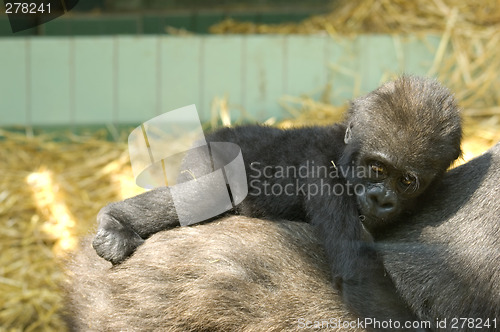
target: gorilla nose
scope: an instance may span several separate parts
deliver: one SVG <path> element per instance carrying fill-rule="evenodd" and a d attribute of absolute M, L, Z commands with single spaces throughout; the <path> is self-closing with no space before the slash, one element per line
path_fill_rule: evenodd
<path fill-rule="evenodd" d="M 378 190 L 372 191 L 367 193 L 369 203 L 371 206 L 372 210 L 377 216 L 381 218 L 385 218 L 395 212 L 397 206 L 397 202 L 395 194 L 385 190 Z"/>

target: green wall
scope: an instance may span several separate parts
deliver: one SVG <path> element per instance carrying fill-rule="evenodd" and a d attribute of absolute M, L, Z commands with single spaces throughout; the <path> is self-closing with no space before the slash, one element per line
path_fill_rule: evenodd
<path fill-rule="evenodd" d="M 332 83 L 332 98 L 334 103 L 340 104 L 353 97 L 353 90 L 364 94 L 379 85 L 382 76 L 389 73 L 405 73 L 425 74 L 431 65 L 434 53 L 440 40 L 439 36 L 428 36 L 424 38 L 383 35 L 368 35 L 353 37 L 332 38 L 326 35 L 300 36 L 246 35 L 177 37 L 173 36 L 140 36 L 48 37 L 0 37 L 0 126 L 21 125 L 35 126 L 140 123 L 167 111 L 190 104 L 196 104 L 203 122 L 210 118 L 210 106 L 214 97 L 228 96 L 232 109 L 244 108 L 259 122 L 273 116 L 282 117 L 286 115 L 277 101 L 284 95 L 309 94 L 318 97 L 327 83 Z"/>

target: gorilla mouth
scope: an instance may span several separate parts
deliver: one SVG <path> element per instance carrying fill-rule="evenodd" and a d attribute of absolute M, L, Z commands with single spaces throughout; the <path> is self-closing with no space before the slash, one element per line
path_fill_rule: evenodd
<path fill-rule="evenodd" d="M 390 224 L 394 215 L 393 213 L 386 214 L 382 213 L 383 214 L 377 213 L 377 209 L 373 208 L 373 209 L 367 204 L 363 204 L 364 200 L 360 197 L 358 197 L 358 203 L 359 207 L 358 209 L 359 219 L 365 228 L 371 231 L 384 226 Z"/>
<path fill-rule="evenodd" d="M 357 197 L 358 208 L 360 219 L 364 219 L 363 223 L 364 222 L 368 222 L 372 223 L 375 222 L 382 223 L 386 223 L 390 221 L 398 213 L 392 204 L 376 204 L 373 202 L 369 202 L 366 196 L 361 196 L 361 195 Z"/>

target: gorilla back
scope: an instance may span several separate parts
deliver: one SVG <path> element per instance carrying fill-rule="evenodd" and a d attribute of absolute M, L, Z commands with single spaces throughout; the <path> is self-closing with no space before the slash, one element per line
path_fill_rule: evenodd
<path fill-rule="evenodd" d="M 111 268 L 111 264 L 97 255 L 87 240 L 70 265 L 72 277 L 67 289 L 66 319 L 71 331 L 221 331 L 256 331 L 295 331 L 310 327 L 316 322 L 336 330 L 333 318 L 339 321 L 355 321 L 356 317 L 346 309 L 337 291 L 331 287 L 328 266 L 320 245 L 308 224 L 300 222 L 273 222 L 240 216 L 233 216 L 210 223 L 160 232 L 147 239 L 128 260 Z M 359 331 L 355 326 L 340 331 Z"/>

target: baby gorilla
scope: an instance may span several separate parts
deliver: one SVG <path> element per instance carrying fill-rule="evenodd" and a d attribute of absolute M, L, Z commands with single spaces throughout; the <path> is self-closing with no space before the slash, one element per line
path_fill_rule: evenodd
<path fill-rule="evenodd" d="M 231 142 L 239 145 L 242 151 L 249 185 L 249 195 L 231 212 L 252 217 L 306 221 L 314 225 L 318 235 L 323 242 L 330 265 L 333 279 L 342 291 L 343 299 L 358 315 L 388 322 L 413 320 L 414 316 L 398 296 L 390 278 L 386 276 L 382 261 L 374 247 L 371 233 L 389 224 L 397 216 L 410 211 L 418 206 L 418 199 L 434 181 L 439 180 L 451 163 L 460 156 L 461 124 L 459 111 L 452 94 L 435 80 L 410 76 L 403 76 L 352 102 L 344 122 L 325 127 L 313 127 L 285 130 L 257 125 L 220 129 L 207 136 L 207 142 Z M 112 203 L 102 209 L 98 216 L 99 226 L 93 245 L 98 255 L 115 264 L 125 260 L 148 237 L 158 231 L 178 226 L 179 222 L 169 188 L 164 186 L 120 202 Z M 188 157 L 184 167 L 196 167 L 196 160 Z M 269 193 L 269 188 L 282 188 L 278 194 Z"/>

